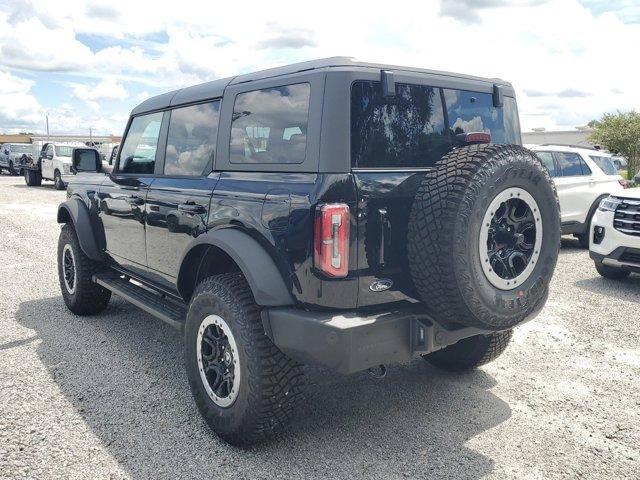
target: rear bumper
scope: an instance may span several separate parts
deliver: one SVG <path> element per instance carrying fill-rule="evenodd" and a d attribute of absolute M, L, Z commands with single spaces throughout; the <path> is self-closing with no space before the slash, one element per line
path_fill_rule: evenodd
<path fill-rule="evenodd" d="M 327 312 L 307 311 L 294 308 L 272 308 L 262 310 L 262 320 L 266 333 L 278 348 L 290 357 L 302 363 L 320 365 L 345 374 L 353 373 L 383 364 L 406 362 L 419 355 L 433 352 L 462 339 L 476 335 L 492 333 L 486 330 L 469 327 L 448 331 L 415 306 L 410 306 L 361 316 L 356 312 Z"/>

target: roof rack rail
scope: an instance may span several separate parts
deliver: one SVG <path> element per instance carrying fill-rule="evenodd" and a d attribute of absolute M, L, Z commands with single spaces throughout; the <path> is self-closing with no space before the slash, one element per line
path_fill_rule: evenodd
<path fill-rule="evenodd" d="M 575 148 L 579 148 L 597 151 L 601 151 L 603 149 L 599 146 L 588 146 L 571 144 L 555 143 L 545 143 L 543 144 L 538 144 L 541 146 L 559 146 Z"/>

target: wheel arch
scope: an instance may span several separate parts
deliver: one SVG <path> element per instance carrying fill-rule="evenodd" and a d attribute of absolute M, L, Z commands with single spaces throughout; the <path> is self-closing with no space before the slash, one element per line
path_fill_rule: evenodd
<path fill-rule="evenodd" d="M 100 261 L 103 259 L 92 227 L 88 209 L 80 199 L 76 198 L 71 198 L 59 205 L 57 215 L 57 223 L 62 224 L 71 224 L 75 231 L 81 248 L 86 255 L 93 260 Z"/>
<path fill-rule="evenodd" d="M 605 193 L 598 196 L 592 204 L 589 209 L 586 216 L 584 226 L 584 231 L 581 233 L 589 235 L 590 226 L 591 220 L 593 216 L 601 201 L 611 195 L 609 193 Z"/>
<path fill-rule="evenodd" d="M 185 301 L 189 300 L 198 282 L 207 276 L 234 271 L 239 271 L 245 276 L 254 296 L 256 303 L 261 306 L 281 306 L 294 304 L 293 298 L 276 264 L 270 255 L 261 244 L 249 235 L 235 228 L 224 228 L 209 232 L 196 238 L 187 249 L 180 262 L 180 268 L 177 281 L 177 289 Z"/>

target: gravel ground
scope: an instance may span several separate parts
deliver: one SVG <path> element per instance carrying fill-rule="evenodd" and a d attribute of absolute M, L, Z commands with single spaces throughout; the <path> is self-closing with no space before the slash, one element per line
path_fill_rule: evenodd
<path fill-rule="evenodd" d="M 444 373 L 419 360 L 391 368 L 383 381 L 362 373 L 347 377 L 309 368 L 308 404 L 283 440 L 244 451 L 222 444 L 204 425 L 191 398 L 182 365 L 181 339 L 173 329 L 117 298 L 102 316 L 78 318 L 67 311 L 60 297 L 55 264 L 58 227 L 55 222 L 56 207 L 66 196 L 49 185 L 27 189 L 22 178 L 3 175 L 0 181 L 0 283 L 0 478 L 323 478 L 640 478 L 640 354 L 639 275 L 619 283 L 599 278 L 587 254 L 568 238 L 564 243 L 548 304 L 537 319 L 517 329 L 511 347 L 497 361 L 473 373 L 459 375 Z"/>

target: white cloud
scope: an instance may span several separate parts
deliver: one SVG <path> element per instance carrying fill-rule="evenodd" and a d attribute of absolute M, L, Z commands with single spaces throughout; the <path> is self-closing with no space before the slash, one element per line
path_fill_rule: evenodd
<path fill-rule="evenodd" d="M 127 91 L 121 84 L 114 80 L 110 79 L 106 79 L 95 85 L 90 85 L 79 83 L 72 83 L 73 93 L 76 98 L 85 102 L 96 111 L 99 107 L 99 102 L 105 100 L 124 100 L 127 96 Z"/>
<path fill-rule="evenodd" d="M 43 120 L 42 109 L 35 97 L 30 92 L 33 83 L 28 80 L 15 76 L 8 72 L 0 70 L 0 124 L 8 126 L 7 130 L 15 132 L 22 131 L 32 126 L 33 124 Z"/>
<path fill-rule="evenodd" d="M 117 0 L 75 1 L 72 5 L 36 0 L 29 2 L 13 1 L 0 9 L 0 64 L 17 75 L 24 71 L 72 72 L 80 86 L 71 86 L 73 95 L 97 109 L 102 100 L 124 99 L 129 81 L 143 84 L 145 92 L 164 91 L 216 78 L 292 62 L 333 55 L 352 55 L 361 59 L 509 79 L 516 88 L 523 127 L 569 128 L 616 109 L 640 108 L 640 90 L 636 85 L 639 71 L 628 55 L 640 42 L 640 24 L 627 23 L 613 12 L 585 7 L 577 0 L 442 0 L 414 1 L 395 9 L 364 8 L 356 2 L 328 2 L 316 11 L 300 7 L 299 1 L 280 2 L 276 13 L 261 4 L 225 2 L 215 6 L 193 0 L 182 0 L 179 9 L 169 2 Z M 90 48 L 79 40 L 86 33 L 99 40 Z M 138 94 L 130 101 L 142 99 Z"/>

